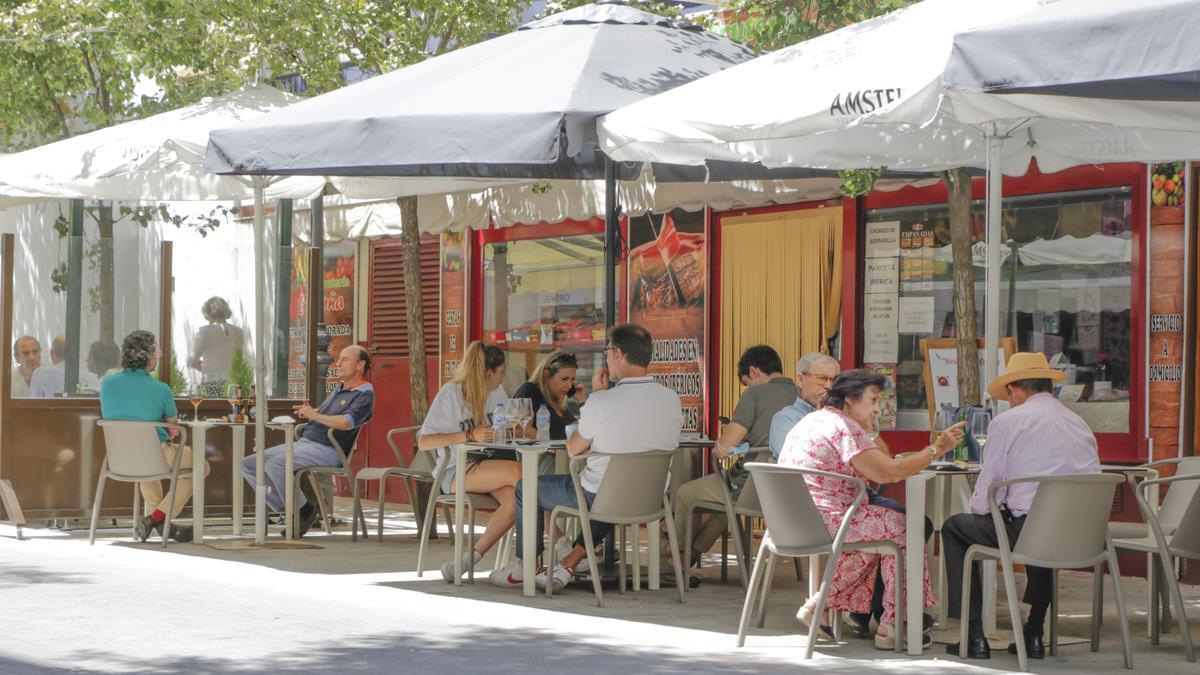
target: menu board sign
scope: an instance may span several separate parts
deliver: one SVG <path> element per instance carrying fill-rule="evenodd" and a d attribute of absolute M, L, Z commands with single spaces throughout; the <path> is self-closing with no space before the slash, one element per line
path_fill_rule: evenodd
<path fill-rule="evenodd" d="M 441 236 L 440 266 L 441 270 L 440 335 L 439 375 L 442 383 L 449 381 L 456 372 L 466 346 L 466 322 L 464 318 L 466 310 L 466 278 L 465 251 L 462 232 L 446 231 Z"/>
<path fill-rule="evenodd" d="M 653 337 L 653 354 L 648 373 L 658 382 L 674 390 L 680 396 L 684 415 L 683 432 L 698 432 L 705 428 L 705 390 L 704 381 L 706 289 L 707 285 L 705 217 L 703 212 L 692 213 L 676 210 L 662 215 L 645 214 L 629 220 L 628 319 L 647 328 Z"/>

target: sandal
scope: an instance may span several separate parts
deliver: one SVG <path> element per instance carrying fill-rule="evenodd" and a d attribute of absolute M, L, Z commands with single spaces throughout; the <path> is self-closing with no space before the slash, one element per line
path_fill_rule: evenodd
<path fill-rule="evenodd" d="M 874 639 L 876 649 L 884 650 L 894 650 L 896 643 L 895 626 L 891 624 L 879 624 Z M 932 643 L 932 637 L 930 633 L 924 632 L 922 636 L 922 648 L 928 648 Z"/>
<path fill-rule="evenodd" d="M 796 618 L 804 625 L 806 629 L 810 629 L 813 620 L 814 612 L 814 607 L 809 606 L 807 603 L 797 611 Z M 819 627 L 820 631 L 830 638 L 834 638 L 834 633 L 832 627 L 826 624 L 821 624 Z"/>

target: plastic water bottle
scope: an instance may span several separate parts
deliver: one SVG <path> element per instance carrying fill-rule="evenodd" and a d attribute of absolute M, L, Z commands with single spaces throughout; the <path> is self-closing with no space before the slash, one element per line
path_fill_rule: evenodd
<path fill-rule="evenodd" d="M 506 406 L 502 403 L 498 403 L 495 409 L 492 417 L 493 433 L 493 440 L 498 441 L 504 440 L 504 436 L 507 425 L 506 417 L 504 411 Z"/>
<path fill-rule="evenodd" d="M 537 431 L 536 438 L 539 441 L 549 441 L 550 413 L 546 405 L 542 404 L 538 409 L 536 413 L 536 427 Z"/>

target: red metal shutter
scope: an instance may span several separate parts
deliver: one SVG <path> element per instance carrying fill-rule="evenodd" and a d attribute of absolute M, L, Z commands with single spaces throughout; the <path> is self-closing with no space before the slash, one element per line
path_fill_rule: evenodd
<path fill-rule="evenodd" d="M 398 238 L 384 238 L 371 243 L 370 317 L 370 340 L 377 356 L 408 357 L 410 353 L 406 308 L 406 291 L 403 272 L 403 249 Z M 440 269 L 440 238 L 436 235 L 422 235 L 421 240 L 421 282 L 426 356 L 437 357 L 439 345 Z"/>

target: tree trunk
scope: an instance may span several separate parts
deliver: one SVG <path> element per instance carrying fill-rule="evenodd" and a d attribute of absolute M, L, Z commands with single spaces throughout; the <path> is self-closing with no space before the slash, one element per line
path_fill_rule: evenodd
<path fill-rule="evenodd" d="M 957 345 L 959 406 L 980 406 L 981 402 L 978 362 L 977 323 L 972 252 L 973 232 L 971 217 L 971 178 L 966 168 L 948 170 L 943 177 L 948 189 L 951 240 L 953 259 L 953 301 L 955 317 Z"/>
<path fill-rule="evenodd" d="M 101 202 L 98 207 L 97 217 L 99 237 L 99 341 L 115 343 L 115 293 L 114 270 L 114 245 L 113 237 L 114 223 L 112 202 Z"/>
<path fill-rule="evenodd" d="M 428 411 L 428 387 L 424 333 L 424 321 L 422 303 L 421 268 L 421 244 L 418 224 L 417 197 L 402 197 L 397 200 L 401 213 L 403 257 L 403 265 L 406 295 L 406 309 L 410 358 L 410 377 L 412 416 L 412 425 L 422 425 Z"/>

